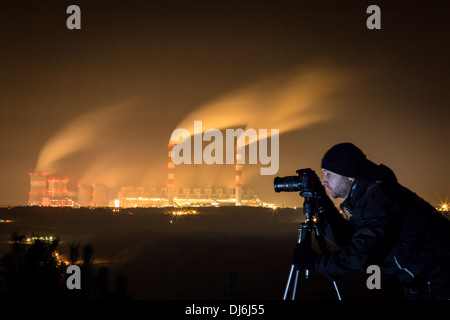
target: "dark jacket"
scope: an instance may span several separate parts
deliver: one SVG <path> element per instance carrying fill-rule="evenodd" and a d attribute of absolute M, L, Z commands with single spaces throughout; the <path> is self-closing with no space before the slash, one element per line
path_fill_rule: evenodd
<path fill-rule="evenodd" d="M 348 198 L 341 204 L 341 209 L 348 211 L 352 216 L 348 221 L 337 210 L 329 199 L 323 200 L 319 218 L 320 227 L 327 237 L 341 247 L 339 251 L 319 256 L 315 262 L 316 270 L 335 280 L 349 273 L 366 271 L 367 266 L 374 264 L 379 266 L 383 272 L 392 276 L 403 284 L 410 299 L 416 293 L 423 298 L 428 297 L 450 299 L 450 221 L 433 207 L 414 193 L 399 184 L 393 172 L 386 166 L 372 164 L 371 169 L 355 179 Z"/>

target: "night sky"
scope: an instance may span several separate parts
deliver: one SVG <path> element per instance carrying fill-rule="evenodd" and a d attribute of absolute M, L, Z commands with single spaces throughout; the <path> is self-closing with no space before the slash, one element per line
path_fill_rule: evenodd
<path fill-rule="evenodd" d="M 224 129 L 229 128 L 280 129 L 280 168 L 277 176 L 294 175 L 297 169 L 309 167 L 320 173 L 320 162 L 324 153 L 336 143 L 348 141 L 357 144 L 372 161 L 390 166 L 402 184 L 435 205 L 450 199 L 448 162 L 449 156 L 449 44 L 448 1 L 110 1 L 49 1 L 4 1 L 0 5 L 0 134 L 1 166 L 0 205 L 27 205 L 30 172 L 45 171 L 55 176 L 71 178 L 70 189 L 75 190 L 78 183 L 104 183 L 113 189 L 122 186 L 164 186 L 167 182 L 167 144 L 173 130 L 201 120 L 210 128 Z M 175 169 L 176 184 L 180 187 L 233 186 L 235 179 L 233 165 L 181 165 Z M 244 186 L 255 190 L 262 200 L 280 205 L 299 205 L 301 200 L 296 194 L 276 194 L 273 190 L 273 176 L 260 176 L 258 164 L 244 166 L 242 174 Z M 381 30 L 370 30 L 366 27 L 367 7 L 375 3 L 381 8 Z M 67 6 L 77 4 L 81 9 L 81 30 L 70 30 L 66 28 Z"/>

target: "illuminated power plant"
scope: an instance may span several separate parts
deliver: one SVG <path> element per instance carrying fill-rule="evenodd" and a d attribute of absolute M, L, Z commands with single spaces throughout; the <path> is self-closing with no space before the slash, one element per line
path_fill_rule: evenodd
<path fill-rule="evenodd" d="M 113 207 L 117 208 L 156 207 L 188 207 L 211 206 L 236 206 L 236 199 L 239 199 L 239 205 L 273 207 L 273 205 L 265 203 L 259 199 L 253 190 L 242 188 L 241 184 L 237 183 L 235 188 L 231 187 L 219 187 L 211 188 L 189 187 L 177 188 L 173 185 L 165 187 L 144 187 L 122 186 L 114 199 L 109 199 L 107 186 L 98 184 L 92 185 L 78 185 L 78 197 L 76 201 L 68 197 L 69 192 L 67 186 L 69 179 L 48 178 L 48 174 L 42 173 L 30 173 L 30 188 L 28 204 L 30 206 L 71 207 Z M 69 194 L 76 194 L 76 191 Z M 237 182 L 241 182 L 238 178 Z M 238 196 L 235 192 L 239 192 Z"/>
<path fill-rule="evenodd" d="M 82 206 L 91 207 L 108 207 L 109 205 L 107 194 L 107 187 L 103 185 L 94 185 L 90 186 L 86 185 L 78 185 L 78 201 L 74 201 L 69 195 L 68 185 L 69 179 L 67 178 L 61 179 L 59 178 L 49 177 L 47 173 L 29 173 L 30 179 L 30 187 L 28 205 L 33 206 L 67 207 L 78 207 Z"/>
<path fill-rule="evenodd" d="M 100 207 L 129 208 L 136 207 L 185 207 L 208 206 L 253 206 L 274 207 L 274 205 L 265 203 L 259 199 L 253 190 L 243 188 L 241 154 L 240 150 L 236 147 L 235 183 L 234 187 L 176 187 L 175 180 L 175 165 L 172 160 L 172 152 L 177 143 L 176 141 L 170 141 L 168 145 L 168 179 L 167 186 L 161 187 L 127 186 L 122 186 L 114 199 L 108 197 L 108 187 L 100 184 L 86 185 L 78 185 L 78 197 L 77 201 L 68 198 L 67 179 L 48 178 L 46 174 L 30 173 L 30 188 L 28 205 L 33 206 L 55 206 Z"/>
<path fill-rule="evenodd" d="M 220 187 L 214 188 L 202 188 L 196 187 L 190 188 L 140 187 L 122 187 L 118 194 L 118 198 L 120 207 L 156 207 L 173 206 L 182 207 L 205 206 L 234 206 L 236 203 L 236 188 L 224 188 Z M 253 190 L 240 188 L 240 205 L 253 206 L 267 206 L 256 195 Z M 172 202 L 169 201 L 171 192 L 173 192 Z"/>
<path fill-rule="evenodd" d="M 44 173 L 29 173 L 30 179 L 30 187 L 28 205 L 31 206 L 73 206 L 74 204 L 72 200 L 68 197 L 68 193 L 67 184 L 69 180 L 66 178 L 62 179 L 52 178 L 48 178 L 48 174 Z"/>

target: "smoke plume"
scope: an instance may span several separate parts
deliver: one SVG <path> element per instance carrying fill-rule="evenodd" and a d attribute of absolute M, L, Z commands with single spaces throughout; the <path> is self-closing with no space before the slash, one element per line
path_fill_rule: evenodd
<path fill-rule="evenodd" d="M 240 127 L 258 129 L 278 129 L 282 133 L 302 128 L 331 118 L 338 110 L 331 107 L 335 102 L 333 100 L 349 81 L 350 75 L 337 69 L 324 66 L 313 66 L 295 70 L 288 74 L 260 82 L 219 98 L 196 109 L 181 121 L 177 127 L 187 129 L 193 134 L 193 128 L 194 120 L 201 120 L 203 125 L 203 131 L 211 128 L 220 129 Z"/>

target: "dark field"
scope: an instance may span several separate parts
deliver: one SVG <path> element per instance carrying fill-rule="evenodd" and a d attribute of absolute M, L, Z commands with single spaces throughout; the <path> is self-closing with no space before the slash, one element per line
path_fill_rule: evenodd
<path fill-rule="evenodd" d="M 110 280 L 118 274 L 125 274 L 127 281 L 127 292 L 135 299 L 253 299 L 281 299 L 284 291 L 291 262 L 291 257 L 298 235 L 298 228 L 302 220 L 301 210 L 279 209 L 275 212 L 265 208 L 240 207 L 198 208 L 199 214 L 173 218 L 167 209 L 125 209 L 114 213 L 108 209 L 83 209 L 20 207 L 0 209 L 0 219 L 14 221 L 0 224 L 0 257 L 10 251 L 9 237 L 13 231 L 27 234 L 52 235 L 60 238 L 62 251 L 66 254 L 71 243 L 90 244 L 94 246 L 94 257 L 96 264 L 108 266 Z M 366 286 L 367 274 L 354 274 L 337 282 L 344 300 L 403 299 L 402 288 L 386 275 L 382 275 L 381 290 L 369 290 Z M 297 299 L 315 299 L 335 300 L 336 296 L 331 281 L 317 273 L 313 273 L 310 279 L 301 279 Z"/>

